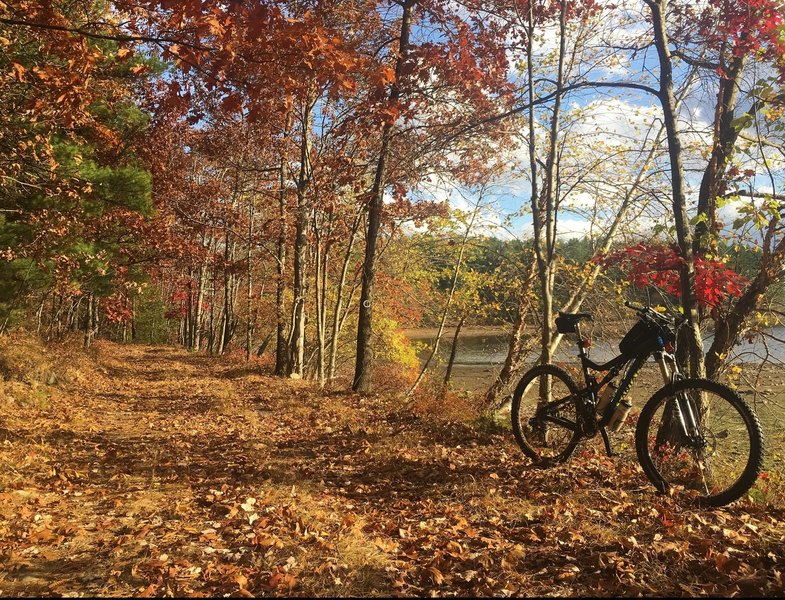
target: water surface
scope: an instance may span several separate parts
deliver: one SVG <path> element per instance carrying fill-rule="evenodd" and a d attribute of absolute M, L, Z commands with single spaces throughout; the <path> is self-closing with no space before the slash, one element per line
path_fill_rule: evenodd
<path fill-rule="evenodd" d="M 459 338 L 455 362 L 456 366 L 477 366 L 500 367 L 506 358 L 509 334 L 497 331 L 484 332 L 470 330 Z M 773 362 L 785 362 L 785 343 L 777 340 L 785 340 L 785 327 L 777 327 L 769 330 L 766 337 L 757 336 L 752 342 L 744 341 L 733 349 L 730 361 L 758 364 L 767 359 Z M 596 362 L 606 362 L 619 354 L 618 346 L 619 338 L 613 339 L 593 339 L 590 357 Z M 577 361 L 577 350 L 574 336 L 565 336 L 558 348 L 555 359 L 560 362 Z M 451 331 L 443 335 L 439 352 L 440 360 L 445 364 L 449 356 L 452 342 Z M 427 357 L 429 350 L 435 339 L 435 335 L 421 337 L 415 330 L 410 335 L 410 339 L 429 345 L 419 352 L 422 358 Z M 706 334 L 704 338 L 704 345 L 708 348 L 714 334 Z M 529 357 L 531 362 L 536 359 L 536 355 Z"/>

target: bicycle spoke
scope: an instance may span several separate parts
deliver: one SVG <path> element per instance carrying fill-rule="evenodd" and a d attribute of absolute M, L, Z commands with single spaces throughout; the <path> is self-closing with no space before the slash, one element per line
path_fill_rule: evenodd
<path fill-rule="evenodd" d="M 523 450 L 529 457 L 537 461 L 557 462 L 566 459 L 572 451 L 579 438 L 575 399 L 576 386 L 564 371 L 552 365 L 544 365 L 534 368 L 524 375 L 516 390 L 513 402 L 512 419 L 516 439 Z"/>
<path fill-rule="evenodd" d="M 734 501 L 753 484 L 759 470 L 762 453 L 762 438 L 759 424 L 750 409 L 729 388 L 708 380 L 685 380 L 676 384 L 680 389 L 676 395 L 663 389 L 649 401 L 640 417 L 636 439 L 639 458 L 646 473 L 658 487 L 682 489 L 707 504 L 719 505 Z M 698 420 L 694 427 L 689 427 L 687 416 L 691 410 Z"/>

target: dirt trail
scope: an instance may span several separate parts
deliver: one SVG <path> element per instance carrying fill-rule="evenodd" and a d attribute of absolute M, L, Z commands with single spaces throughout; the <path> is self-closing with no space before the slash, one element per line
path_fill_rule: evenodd
<path fill-rule="evenodd" d="M 104 344 L 90 384 L 74 385 L 40 408 L 0 405 L 0 596 L 328 595 L 588 595 L 781 593 L 785 531 L 783 511 L 765 503 L 744 502 L 724 511 L 690 511 L 668 498 L 657 497 L 640 473 L 630 449 L 619 439 L 622 457 L 607 459 L 591 444 L 567 466 L 547 471 L 529 469 L 508 432 L 475 428 L 433 417 L 398 416 L 394 399 L 358 396 L 341 391 L 323 391 L 305 382 L 274 379 L 216 359 L 167 348 Z"/>

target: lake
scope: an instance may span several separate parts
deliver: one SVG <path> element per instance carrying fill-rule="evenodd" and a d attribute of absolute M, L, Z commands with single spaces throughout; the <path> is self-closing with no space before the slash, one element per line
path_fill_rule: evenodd
<path fill-rule="evenodd" d="M 498 328 L 478 328 L 468 330 L 459 337 L 455 364 L 469 366 L 501 366 L 506 358 L 509 335 Z M 785 326 L 770 329 L 768 335 L 783 341 L 778 341 L 769 337 L 763 339 L 759 337 L 751 342 L 744 341 L 735 348 L 730 360 L 758 364 L 767 358 L 773 362 L 785 362 Z M 597 362 L 604 362 L 618 355 L 619 339 L 592 340 L 593 345 L 590 351 L 590 357 Z M 565 336 L 560 344 L 556 354 L 556 361 L 577 361 L 577 350 L 573 336 Z M 405 335 L 414 341 L 431 345 L 435 339 L 435 331 L 431 329 L 407 330 Z M 441 342 L 439 354 L 442 362 L 446 362 L 449 356 L 454 330 L 446 330 Z M 704 335 L 704 344 L 707 349 L 713 338 L 713 334 Z M 428 348 L 421 350 L 420 355 L 424 358 L 428 353 Z"/>

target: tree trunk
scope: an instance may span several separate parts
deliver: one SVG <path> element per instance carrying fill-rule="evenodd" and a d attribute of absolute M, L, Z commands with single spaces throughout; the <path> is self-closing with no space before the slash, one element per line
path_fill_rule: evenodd
<path fill-rule="evenodd" d="M 706 376 L 713 379 L 718 378 L 729 352 L 738 342 L 748 317 L 754 312 L 770 285 L 781 278 L 785 264 L 785 237 L 780 237 L 775 246 L 775 233 L 779 228 L 780 219 L 775 217 L 770 220 L 763 244 L 763 254 L 759 271 L 727 314 L 715 322 L 715 335 L 706 357 Z"/>
<path fill-rule="evenodd" d="M 279 227 L 277 247 L 276 318 L 276 357 L 274 375 L 283 376 L 288 370 L 288 360 L 289 350 L 286 333 L 286 313 L 285 308 L 286 276 L 285 272 L 287 231 L 286 220 L 286 200 L 285 187 L 286 183 L 285 162 L 283 156 L 280 161 L 279 172 Z"/>
<path fill-rule="evenodd" d="M 130 333 L 132 342 L 137 340 L 136 314 L 136 304 L 137 300 L 135 296 L 131 300 L 131 310 Z"/>
<path fill-rule="evenodd" d="M 372 335 L 374 288 L 376 249 L 381 222 L 384 191 L 386 184 L 387 160 L 394 127 L 394 123 L 388 122 L 384 126 L 374 180 L 368 204 L 368 226 L 362 277 L 362 285 L 358 321 L 356 361 L 353 390 L 365 393 L 370 392 L 372 383 L 373 352 Z M 413 8 L 417 0 L 404 0 L 395 73 L 395 78 L 391 86 L 389 97 L 390 104 L 395 104 L 400 98 L 400 85 L 403 74 L 403 66 L 408 57 L 408 49 Z"/>
<path fill-rule="evenodd" d="M 189 347 L 195 351 L 201 350 L 201 325 L 203 313 L 203 307 L 205 291 L 205 279 L 206 271 L 204 265 L 200 265 L 198 272 L 197 290 L 195 306 L 193 308 L 193 315 L 194 315 L 191 332 L 190 333 L 191 339 Z"/>
<path fill-rule="evenodd" d="M 193 272 L 190 268 L 188 272 L 186 306 L 180 322 L 180 330 L 178 335 L 180 343 L 186 348 L 190 350 L 192 346 L 193 316 L 194 308 Z"/>
<path fill-rule="evenodd" d="M 43 312 L 48 296 L 48 292 L 45 292 L 42 296 L 37 310 L 36 311 L 36 334 L 40 334 L 42 326 L 42 318 Z"/>
<path fill-rule="evenodd" d="M 362 217 L 362 211 L 358 211 L 352 224 L 350 236 L 347 246 L 336 291 L 336 298 L 333 311 L 328 370 L 327 379 L 333 379 L 335 375 L 335 371 L 338 347 L 339 336 L 341 329 L 342 321 L 340 318 L 342 308 L 344 291 L 353 248 L 357 233 Z"/>
<path fill-rule="evenodd" d="M 529 148 L 530 167 L 532 172 L 532 206 L 534 233 L 534 245 L 540 285 L 541 319 L 540 363 L 548 363 L 552 360 L 551 344 L 553 333 L 553 294 L 555 274 L 556 212 L 557 208 L 559 155 L 558 150 L 562 97 L 564 86 L 564 75 L 566 51 L 566 0 L 562 0 L 560 8 L 560 38 L 555 95 L 550 122 L 550 132 L 543 184 L 542 197 L 537 191 L 535 144 L 535 116 L 533 92 L 534 73 L 533 68 L 533 55 L 527 57 L 530 99 Z M 534 20 L 533 7 L 529 7 L 529 25 L 528 46 L 529 52 L 533 53 Z"/>
<path fill-rule="evenodd" d="M 609 251 L 617 233 L 623 224 L 623 220 L 635 198 L 635 193 L 643 182 L 644 176 L 657 152 L 665 127 L 660 127 L 654 139 L 652 146 L 635 179 L 632 186 L 625 191 L 624 199 L 602 241 L 593 252 L 595 257 L 603 255 Z M 602 263 L 597 262 L 575 290 L 562 309 L 565 312 L 574 312 L 579 310 L 588 293 L 603 269 Z M 554 355 L 563 336 L 558 331 L 553 330 L 550 343 L 550 354 Z"/>
<path fill-rule="evenodd" d="M 449 385 L 457 351 L 457 347 L 460 333 L 466 319 L 466 315 L 464 313 L 459 319 L 453 338 L 450 354 L 448 361 L 444 378 L 444 385 L 447 386 Z"/>
<path fill-rule="evenodd" d="M 251 260 L 252 254 L 252 245 L 254 233 L 254 206 L 253 195 L 248 199 L 249 205 L 248 216 L 249 220 L 248 227 L 248 235 L 246 255 L 247 283 L 246 308 L 247 313 L 246 326 L 246 338 L 245 342 L 246 350 L 246 363 L 250 362 L 252 351 L 254 320 L 252 317 L 253 309 L 253 283 L 252 264 Z"/>
<path fill-rule="evenodd" d="M 658 95 L 663 111 L 663 117 L 668 145 L 672 191 L 672 204 L 679 248 L 684 264 L 681 270 L 681 304 L 687 320 L 685 326 L 685 339 L 689 361 L 688 372 L 691 377 L 705 377 L 705 369 L 698 308 L 695 292 L 695 275 L 693 255 L 693 240 L 687 213 L 686 197 L 684 189 L 684 176 L 681 139 L 677 118 L 677 106 L 673 89 L 672 61 L 665 21 L 667 0 L 645 0 L 651 11 L 655 46 L 657 50 L 660 69 L 660 86 Z"/>
<path fill-rule="evenodd" d="M 519 297 L 518 308 L 511 336 L 508 345 L 508 349 L 504 364 L 500 372 L 487 392 L 485 398 L 485 405 L 492 409 L 498 408 L 501 403 L 499 399 L 503 392 L 508 389 L 514 375 L 519 369 L 521 360 L 527 346 L 527 342 L 531 336 L 526 336 L 525 332 L 526 320 L 531 304 L 532 283 L 535 277 L 534 260 L 528 262 L 529 266 L 523 277 L 521 293 Z"/>
<path fill-rule="evenodd" d="M 307 233 L 309 217 L 309 208 L 307 194 L 311 173 L 311 125 L 314 103 L 309 93 L 304 102 L 302 118 L 302 137 L 300 147 L 300 169 L 297 186 L 297 199 L 296 230 L 293 254 L 293 286 L 294 296 L 292 324 L 293 328 L 291 337 L 292 341 L 289 374 L 300 377 L 304 377 L 305 353 L 305 299 L 306 289 Z"/>
<path fill-rule="evenodd" d="M 470 220 L 466 227 L 462 240 L 458 256 L 456 262 L 448 295 L 441 317 L 437 334 L 431 352 L 423 365 L 417 378 L 407 394 L 408 398 L 412 396 L 423 379 L 433 359 L 437 354 L 440 342 L 453 300 L 464 256 L 466 245 L 482 201 L 483 196 L 480 192 Z"/>
<path fill-rule="evenodd" d="M 97 301 L 94 293 L 91 292 L 87 294 L 87 305 L 86 309 L 84 335 L 83 345 L 85 349 L 90 347 L 98 329 L 97 306 Z"/>
<path fill-rule="evenodd" d="M 208 347 L 209 354 L 214 354 L 215 346 L 215 293 L 217 285 L 217 273 L 215 267 L 212 270 L 212 287 L 210 291 L 210 309 L 209 324 Z"/>
<path fill-rule="evenodd" d="M 315 277 L 314 296 L 316 313 L 317 355 L 316 375 L 319 381 L 320 385 L 324 386 L 326 370 L 326 334 L 325 330 L 326 324 L 326 309 L 325 305 L 327 282 L 326 278 L 329 250 L 326 246 L 323 248 L 319 224 L 314 222 L 315 239 L 314 250 Z"/>
<path fill-rule="evenodd" d="M 234 251 L 235 243 L 232 235 L 227 228 L 225 235 L 224 269 L 223 278 L 224 289 L 223 292 L 223 304 L 220 335 L 219 340 L 218 354 L 223 354 L 226 350 L 233 336 L 234 328 L 234 282 L 235 278 L 230 269 L 234 261 Z"/>
<path fill-rule="evenodd" d="M 725 77 L 720 79 L 715 112 L 715 123 L 712 154 L 707 165 L 702 178 L 699 192 L 697 214 L 703 216 L 696 222 L 693 249 L 695 254 L 705 252 L 715 245 L 711 238 L 716 231 L 716 199 L 724 193 L 723 186 L 726 168 L 735 148 L 741 129 L 733 123 L 739 96 L 738 92 L 741 75 L 746 61 L 746 56 L 740 56 L 733 59 Z"/>

